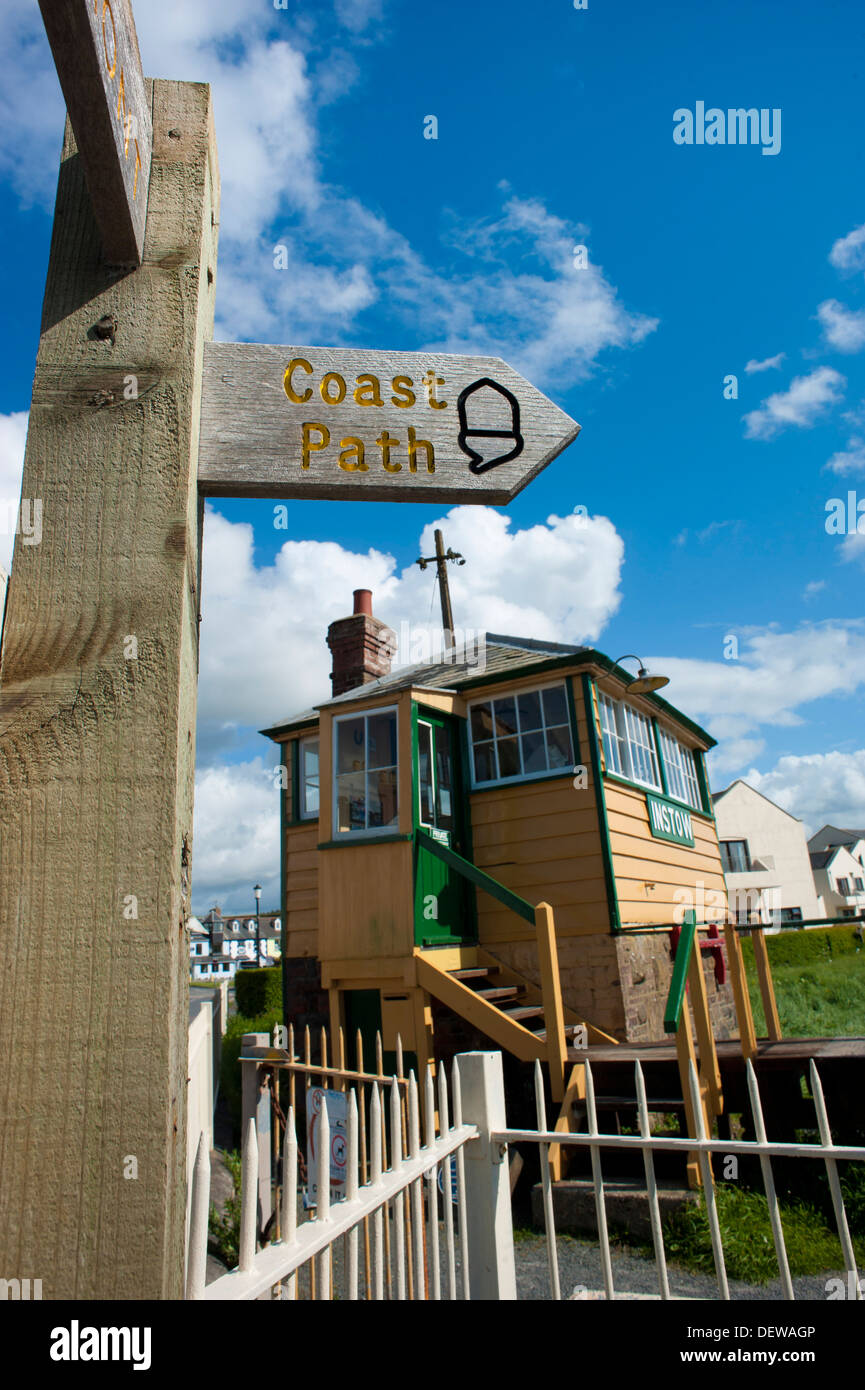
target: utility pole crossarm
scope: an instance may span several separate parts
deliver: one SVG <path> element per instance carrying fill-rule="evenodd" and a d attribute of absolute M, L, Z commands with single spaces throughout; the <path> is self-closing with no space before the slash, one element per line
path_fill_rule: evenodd
<path fill-rule="evenodd" d="M 454 627 L 447 568 L 448 560 L 464 566 L 465 560 L 461 555 L 450 548 L 445 553 L 442 531 L 435 530 L 436 556 L 419 558 L 416 562 L 423 571 L 431 563 L 436 563 L 440 594 L 443 626 L 446 650 L 454 647 Z"/>

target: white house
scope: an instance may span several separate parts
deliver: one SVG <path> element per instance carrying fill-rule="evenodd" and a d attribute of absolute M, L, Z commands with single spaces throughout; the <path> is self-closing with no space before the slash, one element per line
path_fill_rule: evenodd
<path fill-rule="evenodd" d="M 816 887 L 825 906 L 826 915 L 832 917 L 853 917 L 865 913 L 865 871 L 861 854 L 857 857 L 843 844 L 821 850 L 812 851 L 810 858 Z M 861 840 L 859 846 L 865 854 Z"/>
<path fill-rule="evenodd" d="M 190 917 L 190 980 L 231 980 L 244 963 L 255 965 L 256 949 L 255 915 L 244 914 L 235 918 L 222 916 L 217 909 L 212 909 L 202 921 L 194 917 Z M 273 914 L 262 914 L 260 921 L 260 953 L 262 965 L 276 963 L 280 960 L 281 919 Z"/>
<path fill-rule="evenodd" d="M 740 922 L 757 921 L 779 927 L 824 917 L 826 912 L 817 895 L 803 823 L 739 778 L 713 797 L 717 830 L 731 908 Z"/>

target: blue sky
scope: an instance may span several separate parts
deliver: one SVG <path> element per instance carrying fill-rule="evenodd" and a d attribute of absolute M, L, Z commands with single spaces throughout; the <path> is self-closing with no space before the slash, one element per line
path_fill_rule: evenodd
<path fill-rule="evenodd" d="M 137 0 L 136 18 L 147 75 L 212 81 L 224 182 L 216 336 L 253 341 L 494 353 L 510 361 L 583 425 L 582 436 L 505 510 L 336 503 L 290 505 L 288 531 L 274 529 L 271 502 L 220 502 L 211 506 L 206 531 L 195 903 L 243 906 L 256 876 L 273 892 L 278 874 L 276 799 L 265 767 L 273 758 L 254 730 L 327 694 L 326 623 L 349 611 L 352 587 L 373 587 L 378 614 L 394 624 L 429 621 L 433 580 L 411 567 L 437 521 L 469 563 L 453 577 L 456 624 L 594 645 L 614 656 L 634 650 L 673 678 L 666 695 L 720 739 L 710 767 L 716 788 L 741 775 L 808 823 L 865 824 L 865 624 L 861 599 L 865 536 L 826 534 L 828 499 L 865 496 L 865 212 L 862 133 L 862 10 L 854 4 L 729 3 L 721 7 L 561 0 L 416 6 L 394 0 L 290 0 L 283 10 L 261 0 Z M 0 498 L 15 492 L 36 347 L 63 107 L 35 0 L 6 0 L 0 24 L 0 225 L 3 229 L 0 403 Z M 780 110 L 780 152 L 770 156 L 757 145 L 676 145 L 674 111 L 707 107 Z M 273 246 L 288 247 L 289 271 L 274 270 Z M 423 138 L 427 115 L 438 118 L 438 139 Z M 576 244 L 588 248 L 588 268 L 573 266 Z M 723 657 L 729 636 L 738 638 L 738 660 Z M 589 525 L 576 526 L 575 506 L 588 507 Z M 723 395 L 728 376 L 737 376 L 737 399 Z"/>

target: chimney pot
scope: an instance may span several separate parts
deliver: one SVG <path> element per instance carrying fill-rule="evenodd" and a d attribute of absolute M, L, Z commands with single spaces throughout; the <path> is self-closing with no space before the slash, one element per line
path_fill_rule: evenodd
<path fill-rule="evenodd" d="M 328 629 L 327 643 L 332 655 L 333 667 L 331 672 L 332 692 L 335 696 L 389 674 L 391 667 L 391 660 L 396 650 L 395 633 L 372 614 L 372 592 L 367 589 L 354 590 L 354 610 L 352 615 L 331 623 Z"/>
<path fill-rule="evenodd" d="M 354 603 L 353 611 L 354 615 L 362 614 L 371 617 L 373 616 L 372 607 L 372 591 L 368 589 L 357 589 L 353 591 Z"/>

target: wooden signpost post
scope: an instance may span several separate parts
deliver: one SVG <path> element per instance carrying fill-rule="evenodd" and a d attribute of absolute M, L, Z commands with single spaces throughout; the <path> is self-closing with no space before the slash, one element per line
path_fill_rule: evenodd
<path fill-rule="evenodd" d="M 142 79 L 130 0 L 39 0 L 68 106 L 21 494 L 42 504 L 41 544 L 15 546 L 0 653 L 0 949 L 0 1033 L 3 1170 L 0 1186 L 0 1279 L 40 1279 L 46 1299 L 173 1299 L 183 1296 L 190 886 L 202 516 L 204 495 L 504 502 L 574 438 L 579 427 L 503 362 L 426 354 L 212 344 L 219 186 L 209 87 Z"/>

